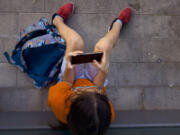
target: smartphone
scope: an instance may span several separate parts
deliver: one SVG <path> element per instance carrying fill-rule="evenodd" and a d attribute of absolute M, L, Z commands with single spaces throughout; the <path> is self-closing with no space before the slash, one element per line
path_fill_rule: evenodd
<path fill-rule="evenodd" d="M 76 56 L 72 56 L 71 59 L 71 64 L 76 64 L 89 63 L 94 61 L 92 60 L 95 60 L 99 62 L 101 61 L 103 54 L 102 52 L 95 52 L 91 53 L 87 53 L 79 54 Z"/>

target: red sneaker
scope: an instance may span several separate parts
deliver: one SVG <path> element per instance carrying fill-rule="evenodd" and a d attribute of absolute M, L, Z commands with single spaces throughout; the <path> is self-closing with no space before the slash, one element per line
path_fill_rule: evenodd
<path fill-rule="evenodd" d="M 127 8 L 123 9 L 120 13 L 120 14 L 118 18 L 119 19 L 125 24 L 127 24 L 129 22 L 131 14 L 131 8 Z"/>
<path fill-rule="evenodd" d="M 131 8 L 126 8 L 121 11 L 119 16 L 118 17 L 118 18 L 115 18 L 114 21 L 113 21 L 108 29 L 109 32 L 112 28 L 115 21 L 116 22 L 117 19 L 121 20 L 122 22 L 122 29 L 125 23 L 126 24 L 129 22 L 131 14 Z"/>
<path fill-rule="evenodd" d="M 66 4 L 59 8 L 58 12 L 56 13 L 59 15 L 64 19 L 64 23 L 73 12 L 74 7 L 73 3 L 66 3 Z"/>

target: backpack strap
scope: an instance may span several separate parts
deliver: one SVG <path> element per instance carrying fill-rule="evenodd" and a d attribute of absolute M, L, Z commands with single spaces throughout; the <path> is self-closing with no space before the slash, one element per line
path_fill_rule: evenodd
<path fill-rule="evenodd" d="M 12 63 L 9 55 L 7 51 L 5 51 L 4 54 L 5 57 L 9 63 Z"/>
<path fill-rule="evenodd" d="M 29 33 L 22 38 L 16 46 L 15 49 L 16 52 L 18 48 L 18 51 L 20 48 L 21 50 L 23 46 L 27 41 L 40 36 L 45 35 L 49 32 L 45 29 L 43 30 L 36 30 Z"/>
<path fill-rule="evenodd" d="M 12 55 L 16 55 L 18 52 L 21 52 L 23 46 L 27 41 L 40 36 L 45 35 L 49 32 L 45 29 L 43 30 L 36 30 L 29 33 L 24 36 L 16 45 L 14 51 L 13 49 Z M 8 61 L 8 62 L 12 64 L 12 60 L 9 55 L 8 52 L 4 52 L 4 55 Z"/>

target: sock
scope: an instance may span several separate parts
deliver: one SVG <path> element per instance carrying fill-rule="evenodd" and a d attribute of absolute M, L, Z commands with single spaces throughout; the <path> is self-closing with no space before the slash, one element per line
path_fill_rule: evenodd
<path fill-rule="evenodd" d="M 121 21 L 121 20 L 117 18 L 117 19 L 113 21 L 112 28 L 111 26 L 108 28 L 108 32 L 109 31 L 112 29 L 114 23 L 116 22 L 121 24 L 121 27 L 123 27 L 123 21 Z"/>
<path fill-rule="evenodd" d="M 118 19 L 115 21 L 121 24 L 122 27 L 123 23 L 120 19 Z"/>
<path fill-rule="evenodd" d="M 64 21 L 63 17 L 62 17 L 59 15 L 58 15 L 55 17 L 59 16 L 57 17 L 61 18 L 62 21 Z"/>

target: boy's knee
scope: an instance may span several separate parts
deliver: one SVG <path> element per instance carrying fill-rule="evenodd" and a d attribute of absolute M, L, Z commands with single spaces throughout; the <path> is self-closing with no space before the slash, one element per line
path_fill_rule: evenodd
<path fill-rule="evenodd" d="M 108 52 L 112 49 L 110 44 L 112 44 L 107 40 L 105 39 L 107 38 L 103 38 L 95 45 L 94 50 L 95 52 L 104 50 L 104 51 Z"/>
<path fill-rule="evenodd" d="M 84 43 L 83 39 L 79 36 L 77 37 L 75 37 L 71 39 L 71 45 L 73 46 L 73 50 L 84 50 Z"/>

